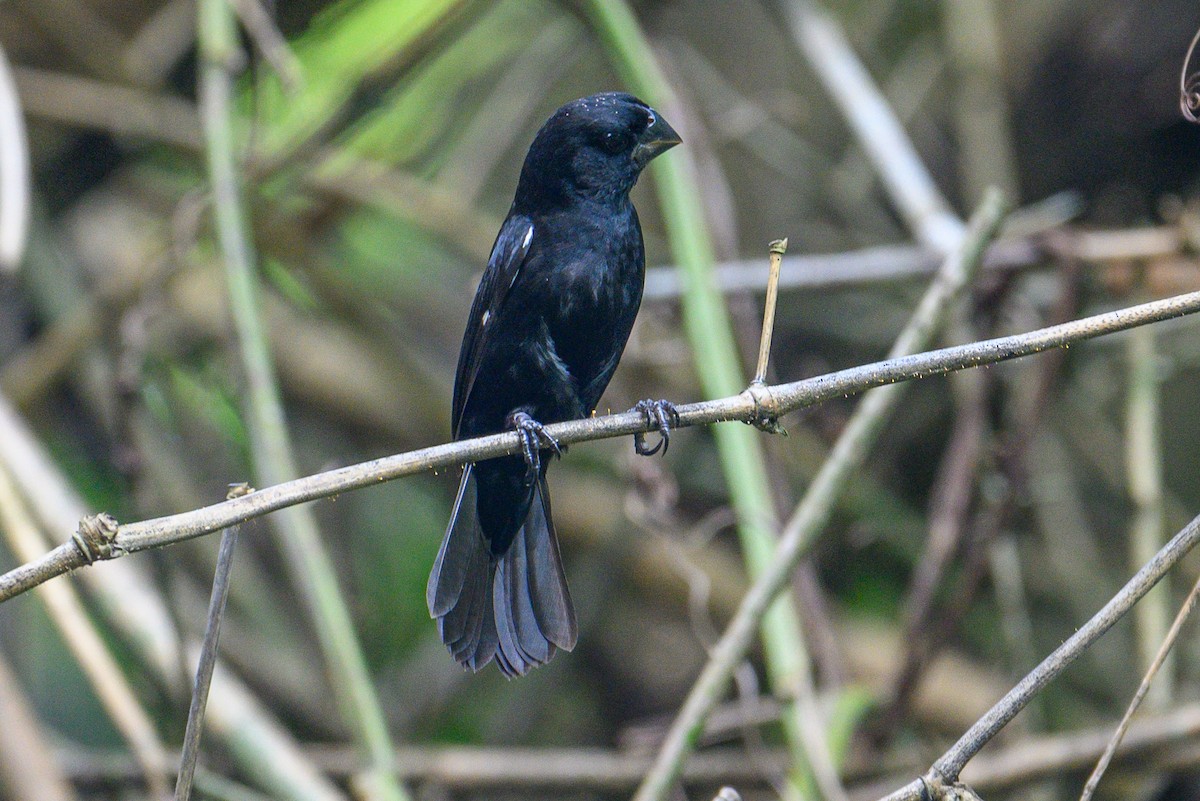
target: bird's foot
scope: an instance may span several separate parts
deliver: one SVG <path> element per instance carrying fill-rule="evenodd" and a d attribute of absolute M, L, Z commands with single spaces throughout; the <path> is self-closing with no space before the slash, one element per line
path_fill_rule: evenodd
<path fill-rule="evenodd" d="M 548 450 L 560 457 L 564 449 L 555 438 L 546 432 L 545 426 L 524 412 L 514 412 L 507 420 L 509 426 L 519 434 L 522 440 L 522 451 L 527 470 L 527 476 L 531 483 L 539 477 L 541 466 L 541 450 Z"/>
<path fill-rule="evenodd" d="M 664 455 L 669 447 L 670 432 L 672 427 L 678 426 L 680 422 L 680 416 L 674 405 L 667 400 L 657 400 L 647 399 L 638 402 L 632 410 L 643 413 L 648 424 L 656 426 L 660 437 L 659 442 L 652 448 L 647 446 L 644 432 L 639 432 L 634 435 L 635 452 L 640 455 L 649 456 L 656 454 L 661 449 Z"/>

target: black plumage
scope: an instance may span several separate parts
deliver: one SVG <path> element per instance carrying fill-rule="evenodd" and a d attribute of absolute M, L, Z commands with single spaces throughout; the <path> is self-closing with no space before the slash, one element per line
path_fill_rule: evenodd
<path fill-rule="evenodd" d="M 618 363 L 639 308 L 644 280 L 644 250 L 639 220 L 628 195 L 648 161 L 679 142 L 679 136 L 651 107 L 625 93 L 603 93 L 573 101 L 559 108 L 538 132 L 525 159 L 511 209 L 501 228 L 469 314 L 457 368 L 452 411 L 453 436 L 458 440 L 515 428 L 525 438 L 525 456 L 501 457 L 465 467 L 448 528 L 429 580 L 426 600 L 446 646 L 459 663 L 477 671 L 494 658 L 505 675 L 520 675 L 548 661 L 559 648 L 570 650 L 577 640 L 576 618 L 562 567 L 546 483 L 547 454 L 559 450 L 540 425 L 585 417 L 593 412 Z M 660 402 L 639 405 L 665 434 L 673 409 Z"/>

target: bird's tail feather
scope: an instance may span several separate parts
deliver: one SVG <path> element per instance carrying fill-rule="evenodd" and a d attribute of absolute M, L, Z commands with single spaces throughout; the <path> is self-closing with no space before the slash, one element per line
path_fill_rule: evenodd
<path fill-rule="evenodd" d="M 570 651 L 577 641 L 577 624 L 557 544 L 544 477 L 538 482 L 527 518 L 506 553 L 498 559 L 492 557 L 479 528 L 474 480 L 469 466 L 465 469 L 449 528 L 434 565 L 426 594 L 431 616 L 438 619 L 441 637 L 458 663 L 477 671 L 494 658 L 504 675 L 523 675 L 533 668 L 549 661 L 559 648 Z"/>
<path fill-rule="evenodd" d="M 507 553 L 500 559 L 493 586 L 493 599 L 499 643 L 496 662 L 507 676 L 523 675 L 533 668 L 549 661 L 559 648 L 570 651 L 577 641 L 577 622 L 567 586 L 551 517 L 548 493 L 544 477 L 539 480 L 529 514 Z"/>
<path fill-rule="evenodd" d="M 447 530 L 434 563 L 427 585 L 427 604 L 432 618 L 439 618 L 447 614 L 457 603 L 465 584 L 469 569 L 476 563 L 475 553 L 484 542 L 475 525 L 475 483 L 472 476 L 473 465 L 468 464 L 463 472 Z M 461 514 L 464 508 L 471 511 L 466 516 Z"/>
<path fill-rule="evenodd" d="M 496 565 L 479 528 L 476 506 L 476 490 L 471 465 L 467 465 L 464 471 L 448 528 L 431 572 L 427 588 L 427 603 L 431 617 L 437 618 L 440 636 L 457 662 L 476 671 L 492 660 L 498 642 L 492 605 L 491 588 L 496 570 Z"/>

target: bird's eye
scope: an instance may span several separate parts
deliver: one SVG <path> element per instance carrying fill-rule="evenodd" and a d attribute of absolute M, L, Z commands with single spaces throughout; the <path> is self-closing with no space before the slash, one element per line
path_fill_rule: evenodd
<path fill-rule="evenodd" d="M 647 128 L 652 127 L 656 123 L 657 119 L 655 114 L 652 110 L 648 112 Z"/>
<path fill-rule="evenodd" d="M 606 132 L 601 142 L 602 149 L 607 153 L 614 154 L 619 152 L 626 147 L 625 137 L 619 135 L 613 132 Z"/>

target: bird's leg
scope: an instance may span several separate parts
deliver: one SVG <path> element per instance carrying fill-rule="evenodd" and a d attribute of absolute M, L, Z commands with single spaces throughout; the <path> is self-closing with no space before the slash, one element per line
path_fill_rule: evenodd
<path fill-rule="evenodd" d="M 540 472 L 541 462 L 540 452 L 544 448 L 561 457 L 563 449 L 555 438 L 547 433 L 544 426 L 527 413 L 522 411 L 517 411 L 509 415 L 506 423 L 522 437 L 522 450 L 527 470 L 527 477 L 530 483 L 537 480 Z"/>
<path fill-rule="evenodd" d="M 657 400 L 647 399 L 638 402 L 633 409 L 644 414 L 648 424 L 655 425 L 660 436 L 660 441 L 652 448 L 647 447 L 645 439 L 645 433 L 639 432 L 634 435 L 635 452 L 640 455 L 649 456 L 656 454 L 661 449 L 664 455 L 668 449 L 671 427 L 679 425 L 680 417 L 674 405 L 667 400 Z"/>

